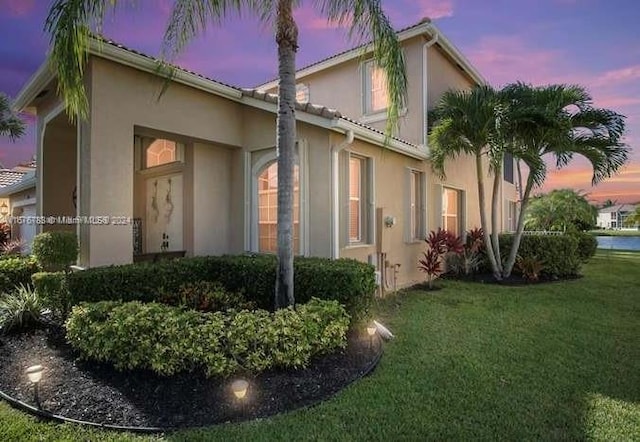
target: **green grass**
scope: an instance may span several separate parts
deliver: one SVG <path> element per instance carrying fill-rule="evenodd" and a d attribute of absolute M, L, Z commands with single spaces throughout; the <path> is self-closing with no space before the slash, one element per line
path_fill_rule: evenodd
<path fill-rule="evenodd" d="M 348 388 L 336 397 L 318 406 L 269 419 L 166 435 L 164 439 L 174 441 L 249 440 L 463 440 L 638 440 L 640 434 L 640 297 L 637 293 L 639 284 L 640 253 L 602 251 L 584 268 L 585 277 L 574 281 L 526 287 L 501 287 L 439 280 L 445 289 L 431 293 L 412 291 L 390 299 L 380 306 L 380 317 L 398 336 L 388 345 L 380 365 L 373 375 Z M 72 426 L 39 423 L 0 402 L 0 440 L 134 440 L 136 436 L 82 429 Z"/>
<path fill-rule="evenodd" d="M 634 237 L 636 236 L 640 236 L 640 230 L 607 230 L 604 229 L 600 230 L 592 230 L 589 232 L 595 236 L 621 236 L 626 237 L 630 236 Z"/>

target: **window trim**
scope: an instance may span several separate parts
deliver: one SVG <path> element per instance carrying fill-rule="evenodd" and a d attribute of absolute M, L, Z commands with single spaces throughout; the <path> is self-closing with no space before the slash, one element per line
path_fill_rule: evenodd
<path fill-rule="evenodd" d="M 371 91 L 369 86 L 371 82 L 368 74 L 369 70 L 368 66 L 376 62 L 372 57 L 363 61 L 360 66 L 361 72 L 361 101 L 362 115 L 358 122 L 365 124 L 368 124 L 387 120 L 388 114 L 388 106 L 382 109 L 375 110 L 371 110 L 368 108 L 368 104 L 371 100 L 370 99 Z M 407 105 L 399 110 L 398 117 L 404 117 L 408 111 Z M 387 102 L 389 99 L 387 90 L 387 92 Z"/>
<path fill-rule="evenodd" d="M 442 229 L 446 230 L 446 224 L 444 218 L 444 190 L 451 190 L 458 193 L 458 208 L 459 212 L 456 216 L 458 219 L 458 226 L 459 232 L 457 232 L 457 236 L 462 236 L 466 230 L 467 215 L 466 204 L 466 191 L 464 188 L 450 185 L 441 184 L 440 201 L 441 201 L 440 205 L 439 224 Z"/>
<path fill-rule="evenodd" d="M 349 248 L 366 246 L 370 246 L 374 244 L 375 224 L 375 171 L 373 158 L 367 156 L 353 151 L 346 151 L 344 188 L 343 193 L 345 212 L 345 216 L 343 222 L 343 236 L 342 246 Z M 351 240 L 350 233 L 351 214 L 350 205 L 350 161 L 352 157 L 362 160 L 361 165 L 361 197 L 360 206 L 361 210 L 360 223 L 360 240 Z"/>
<path fill-rule="evenodd" d="M 185 164 L 185 157 L 187 148 L 187 144 L 173 138 L 165 137 L 157 137 L 134 134 L 134 149 L 137 153 L 136 156 L 136 170 L 140 171 L 144 173 L 150 173 L 146 171 L 166 170 L 165 169 L 171 170 L 177 166 L 181 166 Z M 155 140 L 165 140 L 175 143 L 176 149 L 176 160 L 169 162 L 153 166 L 147 166 L 147 151 Z M 145 142 L 149 140 L 152 140 L 147 144 Z"/>
<path fill-rule="evenodd" d="M 426 238 L 427 212 L 426 187 L 426 173 L 422 170 L 414 168 L 408 167 L 406 174 L 405 208 L 405 242 L 409 244 L 421 242 Z M 416 209 L 415 213 L 417 219 L 413 219 L 412 204 L 411 197 L 416 183 L 418 191 L 416 198 Z M 412 180 L 415 175 L 417 182 L 412 183 Z M 416 236 L 416 232 L 420 233 Z"/>

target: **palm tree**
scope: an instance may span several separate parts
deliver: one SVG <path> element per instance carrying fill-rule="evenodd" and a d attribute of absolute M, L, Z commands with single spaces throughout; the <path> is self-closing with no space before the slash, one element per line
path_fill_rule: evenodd
<path fill-rule="evenodd" d="M 502 152 L 495 148 L 497 117 L 496 113 L 499 97 L 496 91 L 488 85 L 474 87 L 470 90 L 450 90 L 445 92 L 431 113 L 429 120 L 434 122 L 429 135 L 430 152 L 432 168 L 441 178 L 445 178 L 445 164 L 448 159 L 453 159 L 461 155 L 473 155 L 475 159 L 480 219 L 483 237 L 492 271 L 495 279 L 501 279 L 502 268 L 496 234 L 495 239 L 490 237 L 490 232 L 497 231 L 496 221 L 492 215 L 492 229 L 488 228 L 485 204 L 485 167 L 483 157 L 488 157 L 490 170 L 496 176 L 500 176 Z"/>
<path fill-rule="evenodd" d="M 640 228 L 640 204 L 636 206 L 634 211 L 632 212 L 626 217 L 624 222 L 625 226 L 630 227 L 638 227 L 639 230 Z"/>
<path fill-rule="evenodd" d="M 579 192 L 571 189 L 556 189 L 546 194 L 536 196 L 532 198 L 528 206 L 525 216 L 525 228 L 528 230 L 551 230 L 567 232 L 572 232 L 589 230 L 594 227 L 597 214 L 597 209 L 589 203 L 585 196 Z"/>
<path fill-rule="evenodd" d="M 278 265 L 275 300 L 276 309 L 294 304 L 293 277 L 293 181 L 296 132 L 295 105 L 295 58 L 298 47 L 298 28 L 292 14 L 299 1 L 285 0 L 176 0 L 164 37 L 163 54 L 169 61 L 211 22 L 218 23 L 231 13 L 247 10 L 257 14 L 262 21 L 274 26 L 278 53 L 278 70 L 279 74 L 277 139 L 278 161 L 278 221 L 277 246 Z M 68 114 L 73 118 L 76 114 L 86 118 L 88 105 L 83 80 L 83 70 L 88 57 L 87 53 L 92 23 L 99 29 L 107 9 L 115 7 L 118 2 L 111 0 L 55 0 L 47 17 L 45 28 L 52 36 L 51 58 L 58 77 L 59 90 L 64 98 Z M 349 35 L 371 39 L 374 59 L 386 73 L 390 104 L 388 110 L 387 133 L 397 124 L 399 109 L 404 105 L 407 86 L 404 57 L 395 32 L 381 6 L 381 0 L 318 0 L 313 2 L 328 19 L 350 27 Z M 173 68 L 167 64 L 165 71 L 170 79 Z"/>
<path fill-rule="evenodd" d="M 592 184 L 596 184 L 616 173 L 625 163 L 628 157 L 628 149 L 621 141 L 625 129 L 624 116 L 607 109 L 595 108 L 591 106 L 592 98 L 582 86 L 554 85 L 535 87 L 522 83 L 515 83 L 505 87 L 501 92 L 503 102 L 507 107 L 501 130 L 509 134 L 513 142 L 505 146 L 517 159 L 525 164 L 529 170 L 525 185 L 520 172 L 521 205 L 516 232 L 510 253 L 503 270 L 503 277 L 509 277 L 515 262 L 524 227 L 525 214 L 533 189 L 542 185 L 546 176 L 546 165 L 543 158 L 550 154 L 555 157 L 557 169 L 566 166 L 575 155 L 583 156 L 590 162 L 593 169 Z"/>
<path fill-rule="evenodd" d="M 25 124 L 19 117 L 15 115 L 11 108 L 9 99 L 4 93 L 0 93 L 0 135 L 4 136 L 8 136 L 10 140 L 14 141 L 22 136 L 25 130 Z"/>

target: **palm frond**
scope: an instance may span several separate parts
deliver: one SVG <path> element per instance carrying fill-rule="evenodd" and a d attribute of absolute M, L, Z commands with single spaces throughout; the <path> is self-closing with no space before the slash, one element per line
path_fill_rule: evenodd
<path fill-rule="evenodd" d="M 316 0 L 315 3 L 318 8 L 328 19 L 342 25 L 349 24 L 349 35 L 352 39 L 356 37 L 370 40 L 373 47 L 373 58 L 376 63 L 385 73 L 390 104 L 387 109 L 387 120 L 386 133 L 388 137 L 392 134 L 398 122 L 400 110 L 406 106 L 407 82 L 405 57 L 398 40 L 397 35 L 382 7 L 380 0 Z"/>
<path fill-rule="evenodd" d="M 0 136 L 8 136 L 11 141 L 14 141 L 22 136 L 25 131 L 25 123 L 12 111 L 10 102 L 6 94 L 0 93 Z"/>

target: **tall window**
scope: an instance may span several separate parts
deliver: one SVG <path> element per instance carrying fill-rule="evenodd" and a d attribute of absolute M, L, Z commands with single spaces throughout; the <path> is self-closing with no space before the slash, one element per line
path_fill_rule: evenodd
<path fill-rule="evenodd" d="M 504 180 L 512 184 L 514 183 L 514 160 L 513 156 L 509 153 L 505 153 L 503 160 L 503 176 Z"/>
<path fill-rule="evenodd" d="M 278 190 L 277 186 L 278 180 L 277 167 L 277 163 L 275 162 L 264 169 L 258 178 L 258 223 L 259 251 L 262 253 L 275 253 L 277 250 L 277 228 Z M 293 222 L 294 250 L 296 253 L 300 250 L 299 236 L 299 170 L 297 164 L 294 168 L 294 193 Z"/>
<path fill-rule="evenodd" d="M 419 171 L 411 170 L 409 172 L 409 240 L 413 240 L 424 239 L 424 218 L 423 201 L 424 197 L 423 190 L 423 173 Z"/>
<path fill-rule="evenodd" d="M 349 242 L 363 242 L 363 216 L 364 212 L 363 201 L 363 181 L 365 160 L 359 157 L 351 156 L 349 160 Z"/>
<path fill-rule="evenodd" d="M 460 236 L 462 229 L 462 191 L 444 187 L 442 195 L 442 225 L 444 229 Z"/>
<path fill-rule="evenodd" d="M 508 231 L 513 232 L 516 230 L 517 218 L 517 202 L 513 201 L 507 201 L 507 223 L 505 227 Z"/>
<path fill-rule="evenodd" d="M 389 97 L 387 87 L 387 78 L 383 69 L 378 66 L 372 61 L 365 62 L 364 76 L 365 114 L 370 114 L 385 111 L 389 104 Z"/>

